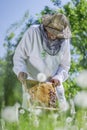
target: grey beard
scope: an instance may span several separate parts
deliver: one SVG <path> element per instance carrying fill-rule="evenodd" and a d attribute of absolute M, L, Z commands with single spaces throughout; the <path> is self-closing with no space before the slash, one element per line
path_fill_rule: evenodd
<path fill-rule="evenodd" d="M 44 29 L 43 25 L 41 23 L 40 27 L 40 31 L 42 39 L 42 45 L 44 50 L 50 55 L 54 56 L 55 55 L 60 51 L 61 45 L 63 43 L 64 39 L 59 39 L 53 40 L 49 39 L 45 30 Z"/>

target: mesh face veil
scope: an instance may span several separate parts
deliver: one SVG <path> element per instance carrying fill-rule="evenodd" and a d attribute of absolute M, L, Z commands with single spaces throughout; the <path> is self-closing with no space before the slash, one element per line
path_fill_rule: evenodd
<path fill-rule="evenodd" d="M 44 50 L 49 54 L 54 56 L 55 55 L 60 51 L 61 45 L 63 43 L 64 39 L 61 38 L 61 39 L 52 40 L 48 39 L 47 35 L 44 29 L 43 25 L 41 25 L 40 28 L 42 40 L 42 45 Z"/>

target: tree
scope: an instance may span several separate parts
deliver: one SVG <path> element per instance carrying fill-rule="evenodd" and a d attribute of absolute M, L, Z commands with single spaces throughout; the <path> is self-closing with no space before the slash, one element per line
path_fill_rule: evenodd
<path fill-rule="evenodd" d="M 61 0 L 51 0 L 55 6 L 60 6 L 61 4 Z"/>
<path fill-rule="evenodd" d="M 87 59 L 86 61 L 87 57 L 87 30 L 86 32 L 87 28 L 87 1 L 83 0 L 78 1 L 76 0 L 72 0 L 72 2 L 70 2 L 63 7 L 63 11 L 64 13 L 68 18 L 70 22 L 72 34 L 71 45 L 71 51 L 72 57 L 70 73 L 70 80 L 69 78 L 68 83 L 70 84 L 70 88 L 68 85 L 65 86 L 68 86 L 69 92 L 71 92 L 74 96 L 73 91 L 75 91 L 75 93 L 80 89 L 76 83 L 76 81 L 75 83 L 76 77 L 81 70 L 86 69 L 87 69 Z M 67 87 L 66 88 L 67 91 Z"/>

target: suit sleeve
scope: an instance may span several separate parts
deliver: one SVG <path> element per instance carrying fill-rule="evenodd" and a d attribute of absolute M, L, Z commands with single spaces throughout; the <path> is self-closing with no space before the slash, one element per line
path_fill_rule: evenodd
<path fill-rule="evenodd" d="M 19 73 L 22 72 L 28 73 L 26 63 L 26 61 L 29 56 L 29 54 L 31 47 L 30 48 L 31 42 L 31 35 L 30 37 L 31 32 L 30 31 L 32 30 L 29 29 L 24 35 L 22 39 L 18 45 L 15 51 L 13 58 L 13 65 L 14 63 L 13 69 L 14 73 L 18 76 Z"/>
<path fill-rule="evenodd" d="M 65 79 L 66 81 L 68 77 L 68 73 L 70 68 L 70 62 L 71 58 L 70 51 L 70 39 L 69 39 L 65 40 L 65 41 L 64 45 L 65 43 L 63 51 L 63 57 L 60 63 L 57 71 L 53 78 L 53 79 L 57 78 L 56 79 L 60 80 L 61 83 L 65 81 Z"/>

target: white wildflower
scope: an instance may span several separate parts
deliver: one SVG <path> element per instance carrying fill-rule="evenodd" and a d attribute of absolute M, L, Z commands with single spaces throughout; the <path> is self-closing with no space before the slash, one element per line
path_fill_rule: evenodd
<path fill-rule="evenodd" d="M 57 119 L 59 115 L 59 114 L 54 113 L 52 116 L 53 119 L 56 120 L 57 120 Z"/>
<path fill-rule="evenodd" d="M 36 114 L 37 116 L 41 114 L 42 110 L 40 109 L 34 109 L 35 116 Z"/>
<path fill-rule="evenodd" d="M 67 123 L 71 123 L 73 120 L 73 118 L 69 117 L 67 117 L 66 120 Z"/>
<path fill-rule="evenodd" d="M 83 117 L 86 121 L 87 119 L 87 113 L 85 112 Z"/>
<path fill-rule="evenodd" d="M 80 130 L 84 130 L 84 128 L 80 128 Z"/>
<path fill-rule="evenodd" d="M 18 111 L 19 105 L 17 104 L 13 105 L 15 106 L 10 106 L 6 107 L 2 110 L 1 115 L 3 119 L 9 122 L 18 122 Z"/>
<path fill-rule="evenodd" d="M 78 126 L 74 125 L 72 125 L 70 130 L 78 130 Z"/>
<path fill-rule="evenodd" d="M 39 125 L 39 121 L 40 120 L 36 119 L 33 121 L 33 125 L 36 127 L 40 126 Z"/>
<path fill-rule="evenodd" d="M 87 99 L 86 101 L 87 97 L 87 92 L 83 91 L 80 92 L 75 96 L 74 101 L 76 105 L 83 108 L 87 108 Z"/>
<path fill-rule="evenodd" d="M 40 82 L 45 82 L 46 80 L 47 79 L 45 74 L 43 73 L 39 73 L 37 76 L 37 80 Z"/>
<path fill-rule="evenodd" d="M 0 128 L 1 130 L 5 130 L 5 121 L 2 119 L 0 119 Z"/>
<path fill-rule="evenodd" d="M 87 123 L 85 123 L 86 128 L 87 127 Z"/>
<path fill-rule="evenodd" d="M 59 107 L 61 111 L 67 111 L 69 109 L 69 105 L 68 102 L 64 101 L 66 102 L 61 102 L 63 101 L 59 102 Z"/>
<path fill-rule="evenodd" d="M 86 88 L 87 86 L 87 70 L 85 71 L 86 70 L 82 71 L 76 79 L 77 84 L 82 88 Z"/>
<path fill-rule="evenodd" d="M 20 109 L 19 113 L 22 114 L 26 113 L 25 112 L 25 110 L 24 109 Z"/>
<path fill-rule="evenodd" d="M 71 105 L 70 110 L 70 111 L 73 116 L 76 112 L 75 111 L 75 107 L 73 99 L 70 99 L 70 107 Z"/>

